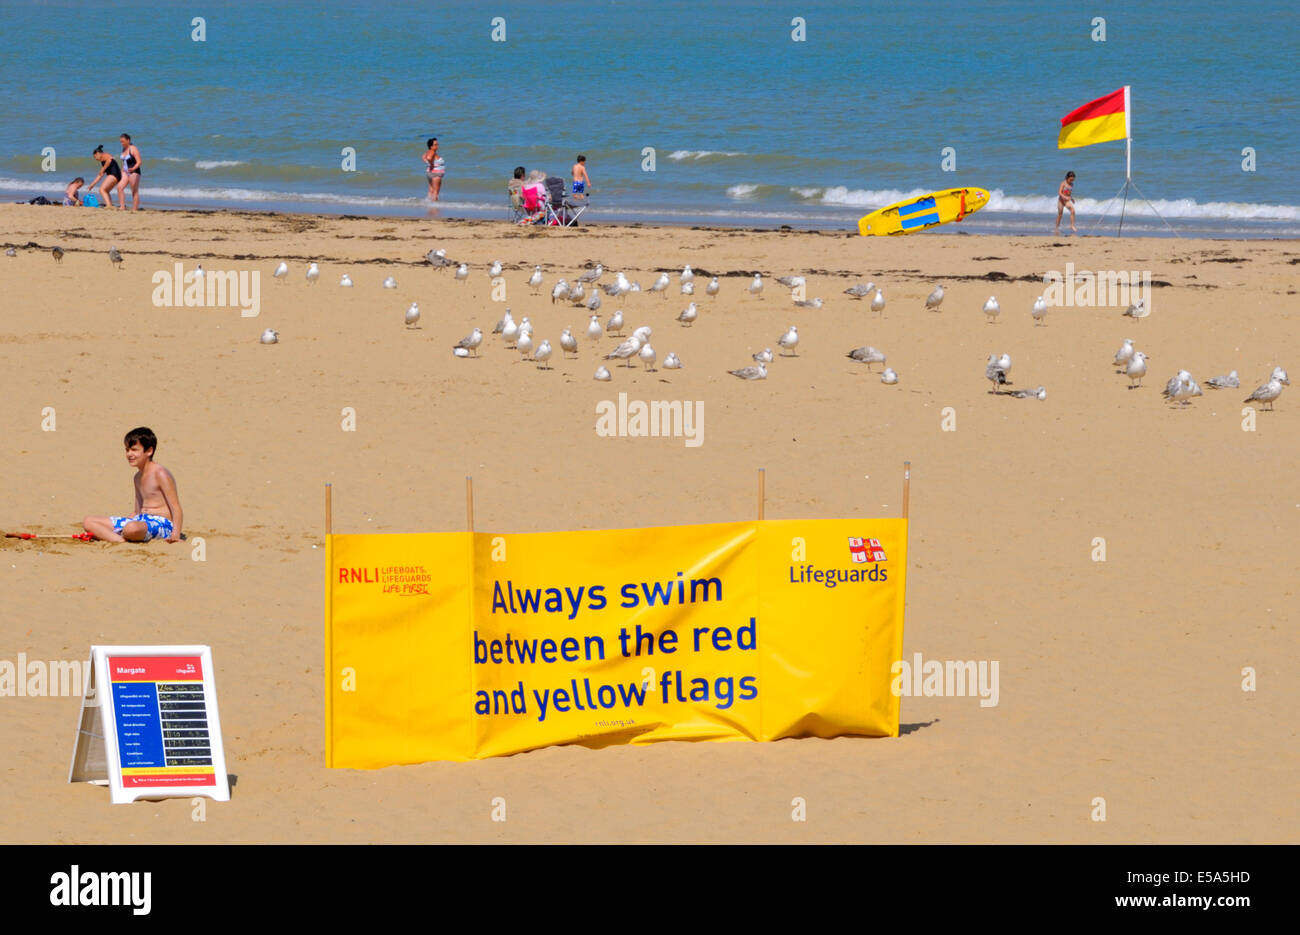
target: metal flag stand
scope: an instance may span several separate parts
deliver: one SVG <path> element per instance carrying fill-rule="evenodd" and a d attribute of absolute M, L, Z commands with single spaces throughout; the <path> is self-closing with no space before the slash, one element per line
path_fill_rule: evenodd
<path fill-rule="evenodd" d="M 1124 89 L 1125 98 L 1126 144 L 1126 179 L 1124 184 L 1112 199 L 1108 201 L 1101 215 L 1089 233 L 1094 233 L 1104 220 L 1115 200 L 1122 198 L 1121 208 L 1117 236 L 1121 236 L 1130 186 L 1134 190 L 1173 234 L 1177 237 L 1177 232 L 1169 222 L 1159 212 L 1140 189 L 1132 178 L 1131 167 L 1131 103 L 1130 86 L 1126 85 Z"/>

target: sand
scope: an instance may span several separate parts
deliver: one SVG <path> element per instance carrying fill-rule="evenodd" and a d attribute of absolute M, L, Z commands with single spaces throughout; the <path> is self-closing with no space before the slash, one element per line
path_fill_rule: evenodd
<path fill-rule="evenodd" d="M 937 236 L 866 240 L 846 233 L 595 226 L 579 230 L 519 230 L 504 223 L 186 212 L 140 213 L 1 206 L 5 242 L 21 249 L 0 261 L 4 306 L 0 359 L 6 373 L 0 529 L 70 535 L 86 513 L 125 512 L 131 496 L 120 436 L 140 422 L 159 433 L 158 460 L 176 474 L 189 536 L 205 539 L 207 562 L 191 561 L 191 543 L 134 546 L 0 539 L 0 659 L 83 659 L 92 643 L 212 644 L 233 798 L 195 823 L 188 800 L 110 807 L 105 789 L 65 783 L 79 700 L 0 697 L 0 839 L 9 842 L 716 841 L 1297 842 L 1297 547 L 1300 543 L 1300 385 L 1243 432 L 1242 399 L 1279 363 L 1300 378 L 1300 244 L 1280 242 Z M 725 521 L 754 515 L 757 468 L 766 468 L 768 518 L 898 515 L 903 460 L 913 465 L 905 658 L 997 660 L 1000 704 L 983 708 L 976 697 L 902 699 L 902 737 L 552 749 L 488 761 L 353 771 L 323 768 L 323 484 L 333 482 L 336 532 L 463 529 L 465 475 L 473 474 L 479 530 L 526 531 Z M 585 327 L 587 312 L 549 301 L 550 284 L 598 261 L 648 286 L 662 268 L 722 276 L 723 290 L 687 329 L 673 322 L 686 300 L 642 295 L 603 305 L 653 326 L 656 350 L 681 356 L 681 371 L 615 370 L 611 384 L 591 379 L 598 362 L 585 339 L 578 361 L 559 359 L 559 330 Z M 1153 315 L 1135 323 L 1113 308 L 1057 308 L 1036 328 L 1028 312 L 1047 269 L 1151 270 Z M 153 306 L 151 276 L 175 263 L 262 271 L 261 312 Z M 626 390 L 632 398 L 705 400 L 705 440 L 597 437 L 594 404 Z M 499 318 L 485 267 L 503 259 L 510 307 L 557 346 L 552 371 L 540 371 L 488 335 L 479 361 L 453 359 L 450 344 Z M 1244 386 L 1171 408 L 1160 388 L 1181 367 L 1204 379 L 1236 368 Z M 777 359 L 765 383 L 728 377 L 793 323 L 802 335 L 798 358 Z M 1011 353 L 1015 386 L 1047 386 L 1045 402 L 993 396 L 983 374 L 988 353 Z M 1152 356 L 1147 386 L 1131 391 L 1109 363 L 1124 336 Z M 844 354 L 862 343 L 884 349 L 901 382 L 890 388 Z M 824 309 L 796 309 L 770 277 L 803 272 Z M 465 284 L 421 262 L 436 245 L 473 266 Z M 886 289 L 883 318 L 841 290 L 870 277 Z M 922 310 L 935 281 L 949 287 L 941 313 Z M 420 330 L 405 330 L 401 316 L 412 299 L 424 310 Z M 770 281 L 761 300 L 743 292 L 755 269 Z M 537 262 L 547 278 L 538 296 L 523 283 Z M 996 325 L 979 313 L 991 293 L 1004 309 Z M 357 432 L 341 431 L 343 407 L 356 408 Z M 793 797 L 807 800 L 807 822 L 791 821 Z M 507 822 L 490 820 L 496 796 L 507 799 Z M 285 284 L 269 277 L 281 258 L 293 268 Z M 305 261 L 321 263 L 320 283 L 305 283 Z M 1242 691 L 1243 667 L 1257 671 L 1257 691 Z M 278 346 L 258 345 L 265 327 L 281 332 Z M 56 431 L 41 431 L 44 407 L 54 407 Z M 1093 821 L 1094 797 L 1105 797 L 1107 821 Z M 126 256 L 120 272 L 105 257 L 111 244 Z M 1105 538 L 1106 562 L 1093 562 L 1094 537 Z M 942 431 L 943 408 L 952 407 L 957 430 Z"/>

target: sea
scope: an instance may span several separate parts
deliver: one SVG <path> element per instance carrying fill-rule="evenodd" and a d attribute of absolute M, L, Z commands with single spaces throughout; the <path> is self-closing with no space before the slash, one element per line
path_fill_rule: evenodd
<path fill-rule="evenodd" d="M 1299 164 L 1300 5 L 1291 0 L 1236 3 L 1170 0 L 1057 4 L 1019 0 L 793 0 L 771 3 L 598 0 L 547 2 L 130 2 L 88 4 L 5 0 L 0 5 L 0 198 L 60 197 L 67 180 L 95 175 L 94 147 L 119 154 L 119 133 L 130 133 L 142 152 L 142 206 L 456 218 L 506 218 L 506 184 L 517 164 L 567 178 L 577 155 L 583 153 L 594 186 L 587 221 L 757 228 L 854 229 L 860 215 L 932 190 L 976 185 L 992 192 L 988 207 L 939 233 L 1047 234 L 1054 226 L 1057 185 L 1073 170 L 1080 233 L 1123 233 L 1238 238 L 1300 236 L 1300 190 L 1286 181 Z M 1056 139 L 1065 113 L 1125 85 L 1131 86 L 1131 185 L 1125 194 L 1126 145 L 1120 141 L 1060 151 Z M 446 168 L 441 200 L 430 205 L 422 157 L 429 136 L 438 137 Z"/>

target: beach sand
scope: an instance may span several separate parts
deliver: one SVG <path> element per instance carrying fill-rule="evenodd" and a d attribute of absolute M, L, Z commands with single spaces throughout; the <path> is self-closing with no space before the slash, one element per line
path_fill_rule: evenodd
<path fill-rule="evenodd" d="M 191 543 L 134 546 L 0 539 L 0 659 L 85 659 L 91 644 L 211 643 L 233 796 L 196 823 L 188 799 L 113 807 L 104 788 L 66 783 L 79 699 L 0 697 L 0 841 L 23 842 L 851 841 L 856 842 L 1296 842 L 1300 660 L 1296 638 L 1300 512 L 1300 385 L 1243 432 L 1242 400 L 1279 363 L 1300 378 L 1300 245 L 1290 242 L 919 235 L 867 240 L 848 233 L 593 226 L 578 230 L 521 230 L 503 223 L 182 212 L 141 213 L 2 206 L 3 238 L 19 255 L 0 258 L 4 305 L 0 360 L 6 373 L 0 530 L 72 534 L 86 513 L 125 512 L 132 492 L 120 438 L 138 423 L 158 432 L 157 460 L 176 474 L 188 536 L 205 538 L 207 562 L 191 561 Z M 335 532 L 422 532 L 465 528 L 464 477 L 473 474 L 479 530 L 528 531 L 716 522 L 754 516 L 757 468 L 766 468 L 767 518 L 889 516 L 900 513 L 903 460 L 913 467 L 905 658 L 998 661 L 1000 704 L 983 708 L 977 698 L 903 698 L 901 738 L 554 748 L 487 761 L 351 771 L 323 767 L 323 484 L 332 481 Z M 676 350 L 685 369 L 653 373 L 615 368 L 612 383 L 593 382 L 597 359 L 584 339 L 579 360 L 559 360 L 560 328 L 584 329 L 586 310 L 550 303 L 550 286 L 599 262 L 649 286 L 660 268 L 723 276 L 719 299 L 703 297 L 693 329 L 673 321 L 687 300 L 641 295 L 602 305 L 652 327 L 659 357 Z M 1151 270 L 1152 316 L 1134 323 L 1115 308 L 1056 308 L 1035 328 L 1028 312 L 1048 269 Z M 623 390 L 632 398 L 704 400 L 705 443 L 689 449 L 680 438 L 598 438 L 594 404 Z M 153 306 L 151 274 L 180 260 L 188 268 L 261 270 L 261 312 Z M 454 359 L 449 347 L 476 325 L 489 332 L 503 309 L 490 299 L 487 263 L 503 259 L 510 307 L 557 346 L 552 371 L 539 371 L 487 334 L 479 361 Z M 1161 401 L 1163 382 L 1182 367 L 1200 379 L 1238 369 L 1241 391 L 1209 391 L 1184 409 Z M 799 357 L 777 359 L 766 382 L 744 383 L 726 374 L 798 324 Z M 991 395 L 983 373 L 988 353 L 1011 353 L 1015 387 L 1047 386 L 1046 402 Z M 1109 363 L 1124 336 L 1152 356 L 1146 387 L 1131 391 Z M 890 388 L 844 354 L 863 343 L 884 349 L 901 382 Z M 805 272 L 823 310 L 795 309 L 771 276 Z M 840 292 L 869 277 L 886 288 L 884 317 Z M 434 246 L 473 266 L 465 284 L 421 261 Z M 922 310 L 935 281 L 948 285 L 941 313 Z M 770 280 L 761 300 L 743 292 L 755 269 Z M 536 262 L 547 277 L 538 296 L 523 284 Z M 422 328 L 404 329 L 402 312 L 418 299 Z M 1004 309 L 996 325 L 979 313 L 991 293 Z M 357 432 L 341 431 L 342 408 L 355 407 Z M 791 821 L 793 797 L 807 800 L 807 822 Z M 496 796 L 507 799 L 508 821 L 490 820 Z M 304 282 L 305 261 L 321 263 L 320 283 Z M 1243 667 L 1257 671 L 1258 690 L 1242 691 Z M 282 258 L 292 266 L 285 284 L 269 275 Z M 105 257 L 111 244 L 126 256 L 120 273 Z M 43 408 L 54 407 L 57 431 L 42 431 Z M 258 345 L 265 327 L 281 332 L 278 346 Z M 1094 537 L 1105 538 L 1107 561 L 1093 562 Z M 1093 821 L 1094 797 L 1105 797 L 1107 821 Z M 944 407 L 955 410 L 956 431 L 941 430 Z"/>

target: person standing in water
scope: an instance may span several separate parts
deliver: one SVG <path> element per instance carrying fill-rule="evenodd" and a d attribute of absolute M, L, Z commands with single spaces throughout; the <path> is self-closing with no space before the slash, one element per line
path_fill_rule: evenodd
<path fill-rule="evenodd" d="M 141 170 L 141 156 L 138 147 L 133 144 L 130 135 L 123 133 L 119 138 L 122 145 L 121 165 L 125 173 L 119 191 L 119 208 L 125 209 L 126 190 L 130 188 L 132 195 L 132 210 L 139 210 L 139 189 Z"/>
<path fill-rule="evenodd" d="M 591 183 L 585 166 L 586 160 L 585 155 L 579 154 L 572 168 L 572 193 L 576 196 L 586 196 Z"/>
<path fill-rule="evenodd" d="M 445 173 L 445 163 L 438 153 L 439 148 L 437 137 L 432 137 L 427 142 L 427 149 L 422 159 L 425 163 L 429 186 L 428 191 L 428 199 L 435 201 L 439 200 L 442 181 Z"/>
<path fill-rule="evenodd" d="M 1076 174 L 1072 171 L 1068 171 L 1058 190 L 1058 215 L 1056 221 L 1055 234 L 1060 235 L 1060 225 L 1064 211 L 1068 208 L 1071 216 L 1071 233 L 1078 233 L 1075 224 L 1075 203 L 1072 192 Z"/>

